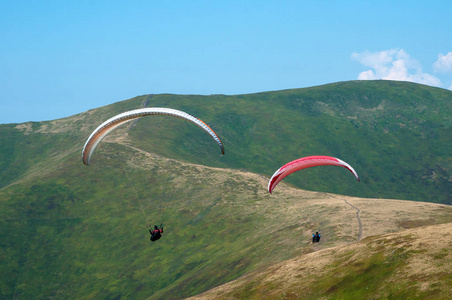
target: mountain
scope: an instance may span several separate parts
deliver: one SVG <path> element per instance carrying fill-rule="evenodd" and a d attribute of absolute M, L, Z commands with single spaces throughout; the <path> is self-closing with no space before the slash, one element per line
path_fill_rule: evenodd
<path fill-rule="evenodd" d="M 145 95 L 54 121 L 0 125 L 0 298 L 13 299 L 71 298 L 82 299 L 146 299 L 176 299 L 195 295 L 245 275 L 305 254 L 348 245 L 364 238 L 401 230 L 451 222 L 450 196 L 451 170 L 451 91 L 400 82 L 373 81 L 339 83 L 304 89 L 231 96 Z M 180 109 L 202 119 L 216 131 L 225 145 L 226 154 L 221 156 L 216 145 L 206 133 L 190 123 L 167 117 L 149 117 L 118 128 L 99 145 L 88 168 L 81 161 L 81 151 L 88 136 L 101 122 L 121 112 L 145 106 L 159 106 Z M 346 169 L 326 166 L 298 172 L 284 179 L 270 196 L 266 191 L 267 179 L 283 164 L 298 157 L 317 154 L 336 156 L 351 164 L 363 180 L 358 184 Z M 147 224 L 165 223 L 164 237 L 156 243 L 150 243 Z M 309 243 L 311 232 L 322 231 L 322 242 L 314 247 Z M 380 198 L 403 198 L 418 202 Z"/>
<path fill-rule="evenodd" d="M 363 197 L 403 199 L 452 204 L 452 159 L 450 153 L 452 146 L 452 91 L 406 82 L 382 81 L 350 81 L 309 88 L 233 96 L 164 95 L 143 96 L 117 103 L 68 118 L 54 121 L 4 125 L 0 126 L 1 142 L 0 167 L 3 171 L 0 180 L 0 188 L 29 172 L 28 168 L 40 163 L 48 166 L 47 157 L 70 151 L 79 151 L 90 132 L 103 121 L 118 113 L 147 105 L 169 107 L 185 111 L 203 120 L 216 131 L 225 144 L 226 156 L 219 157 L 216 147 L 204 132 L 194 129 L 192 124 L 170 118 L 143 118 L 129 133 L 134 145 L 143 150 L 182 161 L 217 167 L 240 169 L 269 176 L 283 164 L 300 157 L 312 155 L 328 155 L 340 158 L 353 166 L 363 180 L 358 185 L 340 169 L 333 167 L 307 169 L 300 175 L 287 177 L 286 181 L 300 188 Z"/>

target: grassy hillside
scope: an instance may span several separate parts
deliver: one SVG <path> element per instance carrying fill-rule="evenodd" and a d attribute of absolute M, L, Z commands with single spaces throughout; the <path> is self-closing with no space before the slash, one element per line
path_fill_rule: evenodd
<path fill-rule="evenodd" d="M 420 201 L 451 203 L 451 91 L 400 82 L 373 81 L 340 83 L 304 89 L 235 96 L 187 96 L 167 95 L 141 96 L 63 119 L 46 122 L 0 125 L 0 298 L 15 299 L 71 298 L 76 299 L 168 299 L 192 296 L 246 274 L 305 253 L 347 244 L 366 237 L 414 227 L 452 222 L 452 209 L 448 206 L 421 202 L 369 199 L 361 197 L 411 199 Z M 119 128 L 103 141 L 94 154 L 91 167 L 81 163 L 81 151 L 87 137 L 101 122 L 118 113 L 143 106 L 146 101 L 148 106 L 163 106 L 183 110 L 202 119 L 216 131 L 225 144 L 226 156 L 220 156 L 220 151 L 208 135 L 194 125 L 179 119 L 164 117 L 149 117 Z M 270 196 L 266 191 L 267 181 L 276 169 L 292 159 L 313 154 L 333 155 L 349 162 L 358 172 L 363 182 L 357 183 L 346 169 L 332 167 L 314 168 L 288 176 Z M 165 222 L 165 237 L 157 243 L 150 243 L 146 224 Z M 324 235 L 322 242 L 314 247 L 309 242 L 310 233 L 320 229 Z M 340 193 L 359 197 L 344 197 L 329 193 Z"/>
<path fill-rule="evenodd" d="M 1 298 L 14 299 L 39 299 L 51 297 L 58 299 L 118 299 L 122 298 L 145 299 L 170 299 L 195 295 L 245 274 L 304 253 L 350 243 L 362 237 L 400 230 L 409 226 L 452 222 L 452 208 L 444 205 L 405 201 L 352 198 L 294 189 L 283 183 L 278 194 L 270 195 L 265 191 L 267 180 L 255 174 L 224 169 L 218 169 L 183 163 L 136 151 L 123 145 L 106 143 L 105 148 L 118 154 L 114 157 L 99 157 L 98 164 L 88 169 L 78 162 L 78 153 L 54 169 L 51 175 L 25 179 L 22 183 L 1 190 L 0 233 L 1 262 L 0 267 Z M 156 243 L 151 243 L 146 228 L 147 219 L 153 223 L 165 222 L 165 237 Z M 313 247 L 310 243 L 310 233 L 319 229 L 324 235 L 322 243 Z M 360 209 L 360 223 L 357 219 L 356 208 Z M 139 203 L 143 205 L 144 215 Z"/>
<path fill-rule="evenodd" d="M 452 292 L 452 276 L 450 272 L 452 265 L 452 224 L 448 224 L 424 227 L 381 236 L 369 237 L 356 244 L 331 248 L 301 256 L 249 275 L 191 299 L 332 299 L 449 299 Z"/>

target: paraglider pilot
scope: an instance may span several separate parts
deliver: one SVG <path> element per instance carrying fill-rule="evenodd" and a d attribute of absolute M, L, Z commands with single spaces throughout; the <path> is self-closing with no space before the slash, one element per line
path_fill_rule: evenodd
<path fill-rule="evenodd" d="M 321 235 L 317 232 L 314 234 L 312 234 L 312 243 L 315 243 L 320 241 L 320 239 Z"/>
<path fill-rule="evenodd" d="M 161 235 L 163 232 L 163 226 L 161 223 L 160 228 L 156 225 L 154 226 L 154 230 L 149 229 L 150 235 L 151 233 L 150 240 L 153 242 L 161 238 L 163 236 Z"/>

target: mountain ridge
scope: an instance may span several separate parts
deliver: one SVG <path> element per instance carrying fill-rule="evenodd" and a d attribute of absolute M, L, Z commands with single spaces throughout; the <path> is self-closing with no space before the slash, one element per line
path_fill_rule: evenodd
<path fill-rule="evenodd" d="M 0 181 L 0 187 L 17 176 L 13 171 L 22 172 L 31 154 L 25 150 L 35 143 L 35 152 L 42 151 L 41 161 L 56 152 L 50 148 L 42 149 L 41 145 L 54 144 L 55 151 L 67 151 L 63 144 L 82 145 L 91 131 L 103 121 L 121 112 L 142 107 L 143 101 L 148 100 L 147 105 L 169 107 L 185 111 L 205 121 L 219 135 L 226 147 L 226 156 L 219 158 L 211 142 L 204 134 L 181 121 L 163 118 L 145 118 L 136 124 L 130 134 L 135 146 L 144 150 L 183 161 L 225 168 L 245 169 L 251 172 L 268 175 L 290 160 L 309 155 L 328 155 L 340 158 L 352 165 L 364 180 L 360 185 L 350 188 L 348 178 L 340 175 L 340 171 L 333 168 L 328 170 L 333 176 L 323 177 L 322 181 L 315 180 L 324 170 L 315 169 L 305 170 L 306 177 L 290 176 L 285 181 L 304 189 L 367 197 L 405 199 L 452 204 L 452 160 L 449 154 L 452 143 L 452 92 L 412 83 L 387 81 L 353 81 L 329 84 L 316 87 L 233 96 L 216 95 L 212 96 L 160 94 L 148 99 L 146 95 L 119 102 L 67 118 L 53 121 L 0 126 L 0 135 L 13 137 L 0 140 L 1 149 L 13 148 L 21 156 L 20 160 L 7 152 L 0 160 L 3 175 Z"/>

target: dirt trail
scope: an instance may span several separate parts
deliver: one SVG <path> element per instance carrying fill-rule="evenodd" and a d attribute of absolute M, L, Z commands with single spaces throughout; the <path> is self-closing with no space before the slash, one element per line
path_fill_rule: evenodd
<path fill-rule="evenodd" d="M 143 102 L 142 105 L 142 107 L 147 107 L 147 105 L 150 99 L 152 98 L 153 94 L 149 94 Z"/>
<path fill-rule="evenodd" d="M 149 94 L 146 98 L 142 103 L 141 105 L 143 109 L 144 108 L 148 106 L 147 105 L 150 99 L 152 98 L 153 94 Z M 128 132 L 134 125 L 135 127 L 136 123 L 141 119 L 139 118 L 135 120 L 130 124 L 130 125 L 127 130 Z"/>
<path fill-rule="evenodd" d="M 360 209 L 351 204 L 345 199 L 344 198 L 344 202 L 351 207 L 355 209 L 356 209 L 357 213 L 356 212 L 356 217 L 358 221 L 359 230 L 357 240 L 359 242 L 362 237 L 362 223 L 359 215 L 360 213 Z"/>

